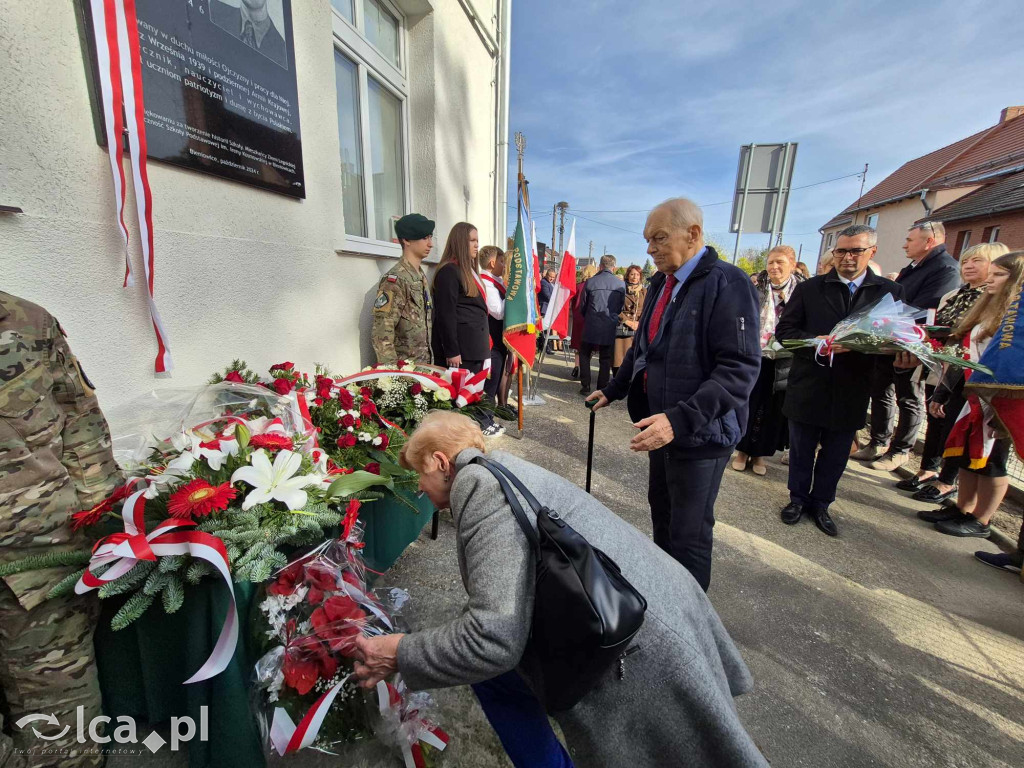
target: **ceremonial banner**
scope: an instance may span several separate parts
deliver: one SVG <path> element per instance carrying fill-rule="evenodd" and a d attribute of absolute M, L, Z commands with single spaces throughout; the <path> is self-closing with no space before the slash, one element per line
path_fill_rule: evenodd
<path fill-rule="evenodd" d="M 992 371 L 991 375 L 981 371 L 973 371 L 965 386 L 989 402 L 998 420 L 1009 433 L 1019 456 L 1024 460 L 1024 327 L 1020 310 L 1021 290 L 1018 289 L 999 328 L 979 362 Z"/>
<path fill-rule="evenodd" d="M 572 225 L 567 248 L 562 257 L 557 281 L 544 318 L 544 327 L 549 329 L 553 333 L 563 338 L 569 336 L 570 301 L 576 290 L 575 229 L 575 219 Z"/>
<path fill-rule="evenodd" d="M 524 365 L 532 367 L 535 361 L 538 314 L 532 252 L 526 242 L 526 230 L 520 208 L 512 246 L 507 254 L 505 281 L 507 286 L 503 338 L 506 346 Z"/>

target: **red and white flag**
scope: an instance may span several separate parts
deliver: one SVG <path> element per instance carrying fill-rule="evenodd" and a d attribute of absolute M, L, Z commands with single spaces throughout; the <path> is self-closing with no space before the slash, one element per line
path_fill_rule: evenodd
<path fill-rule="evenodd" d="M 575 219 L 572 224 L 571 231 L 566 250 L 563 254 L 557 280 L 543 319 L 544 327 L 549 329 L 559 337 L 567 337 L 569 333 L 570 301 L 576 290 L 575 225 Z"/>

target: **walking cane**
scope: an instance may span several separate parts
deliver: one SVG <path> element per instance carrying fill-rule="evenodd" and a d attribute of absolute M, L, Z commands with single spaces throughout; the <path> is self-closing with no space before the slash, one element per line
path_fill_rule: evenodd
<path fill-rule="evenodd" d="M 594 404 L 598 401 L 587 401 L 586 404 L 590 410 L 588 444 L 586 480 L 586 492 L 590 494 L 591 488 L 592 468 L 595 430 L 596 420 L 596 414 L 593 409 Z"/>

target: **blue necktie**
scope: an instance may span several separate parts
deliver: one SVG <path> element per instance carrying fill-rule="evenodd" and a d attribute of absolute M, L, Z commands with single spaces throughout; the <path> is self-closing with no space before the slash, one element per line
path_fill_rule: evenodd
<path fill-rule="evenodd" d="M 857 286 L 855 283 L 851 282 L 848 284 L 849 288 L 851 297 L 851 299 L 857 290 Z"/>

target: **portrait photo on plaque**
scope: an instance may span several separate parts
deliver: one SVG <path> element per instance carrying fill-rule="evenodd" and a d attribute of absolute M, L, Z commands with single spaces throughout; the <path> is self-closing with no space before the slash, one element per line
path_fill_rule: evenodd
<path fill-rule="evenodd" d="M 291 11 L 293 0 L 136 0 L 147 150 L 148 158 L 304 199 L 305 191 Z M 98 78 L 98 63 L 90 46 L 86 60 L 93 77 Z M 85 24 L 92 25 L 89 0 L 78 0 Z M 102 111 L 93 110 L 99 124 L 103 123 Z M 102 144 L 106 140 L 102 128 L 97 133 Z M 92 33 L 83 38 L 91 42 Z"/>

